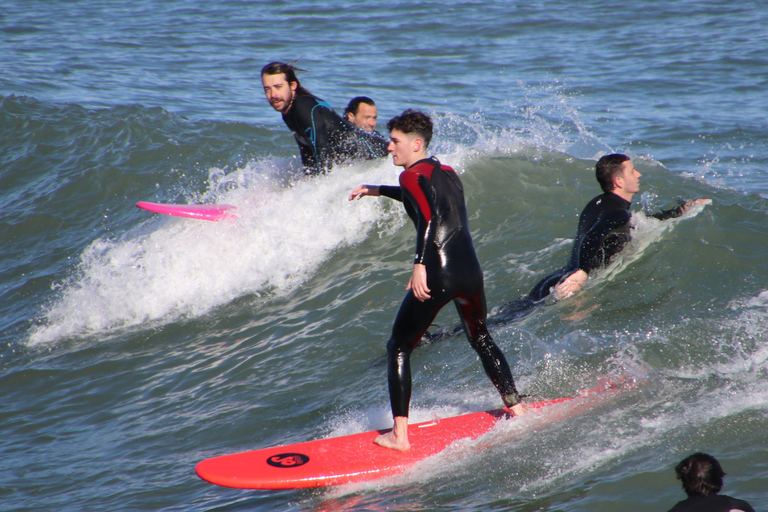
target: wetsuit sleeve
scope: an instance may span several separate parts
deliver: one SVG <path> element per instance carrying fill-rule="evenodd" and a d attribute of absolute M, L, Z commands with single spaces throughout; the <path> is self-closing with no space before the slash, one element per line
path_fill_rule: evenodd
<path fill-rule="evenodd" d="M 388 140 L 377 132 L 369 132 L 362 129 L 358 128 L 347 120 L 336 115 L 337 119 L 332 120 L 334 126 L 335 132 L 333 143 L 335 156 L 339 161 L 346 160 L 369 160 L 388 156 Z"/>
<path fill-rule="evenodd" d="M 318 171 L 323 173 L 329 171 L 334 162 L 334 149 L 333 145 L 332 134 L 338 132 L 339 128 L 333 125 L 339 124 L 341 120 L 328 106 L 321 104 L 317 104 L 312 111 L 312 118 L 313 136 L 311 139 L 315 150 L 317 166 Z"/>
<path fill-rule="evenodd" d="M 299 96 L 294 100 L 294 104 L 288 114 L 284 114 L 283 118 L 287 125 L 294 133 L 295 138 L 299 146 L 302 163 L 306 168 L 307 174 L 313 174 L 319 172 L 318 157 L 316 138 L 317 128 L 314 117 L 314 110 L 317 105 L 317 99 L 311 96 Z"/>
<path fill-rule="evenodd" d="M 387 147 L 388 143 L 380 134 L 367 132 L 356 127 L 336 114 L 326 102 L 319 102 L 313 109 L 312 117 L 313 135 L 312 141 L 314 146 L 318 171 L 327 173 L 334 164 L 350 160 L 382 158 L 388 155 Z"/>
<path fill-rule="evenodd" d="M 382 158 L 387 157 L 389 153 L 387 148 L 389 143 L 387 139 L 377 132 L 367 132 L 363 130 L 358 130 L 358 143 L 365 147 L 370 154 L 367 158 Z"/>
<path fill-rule="evenodd" d="M 429 178 L 416 172 L 403 171 L 400 176 L 400 181 L 404 203 L 408 202 L 412 208 L 406 208 L 416 224 L 417 234 L 414 264 L 425 264 L 426 251 L 434 240 L 435 232 L 432 222 L 436 209 L 434 198 L 430 188 Z"/>
<path fill-rule="evenodd" d="M 659 220 L 664 221 L 669 219 L 674 218 L 680 217 L 683 213 L 683 205 L 681 205 L 676 208 L 671 209 L 662 211 L 652 215 L 651 216 Z"/>
<path fill-rule="evenodd" d="M 593 226 L 584 237 L 579 248 L 578 263 L 578 269 L 590 273 L 594 259 L 601 246 L 605 236 L 615 229 L 628 223 L 631 217 L 630 211 L 621 209 L 608 212 L 603 215 Z"/>
<path fill-rule="evenodd" d="M 402 202 L 403 201 L 402 190 L 400 186 L 390 186 L 383 185 L 379 186 L 379 195 Z"/>

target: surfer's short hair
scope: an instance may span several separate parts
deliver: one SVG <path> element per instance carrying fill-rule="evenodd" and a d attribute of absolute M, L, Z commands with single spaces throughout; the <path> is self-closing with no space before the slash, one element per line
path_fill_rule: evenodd
<path fill-rule="evenodd" d="M 614 188 L 614 178 L 621 174 L 622 170 L 622 164 L 630 159 L 627 155 L 615 153 L 603 156 L 598 161 L 596 165 L 596 178 L 602 189 L 606 193 L 611 192 Z"/>
<path fill-rule="evenodd" d="M 376 106 L 374 102 L 371 98 L 364 96 L 357 96 L 351 100 L 345 109 L 344 113 L 345 115 L 350 114 L 357 115 L 359 108 L 360 104 L 363 103 L 373 107 Z"/>
<path fill-rule="evenodd" d="M 387 128 L 390 132 L 396 129 L 406 134 L 416 133 L 424 142 L 424 148 L 428 147 L 433 134 L 433 123 L 430 117 L 422 112 L 411 109 L 407 109 L 401 114 L 390 119 L 387 123 Z"/>
<path fill-rule="evenodd" d="M 305 71 L 295 66 L 296 62 L 286 63 L 275 61 L 269 63 L 262 68 L 261 72 L 261 76 L 268 75 L 273 75 L 284 74 L 289 83 L 293 82 L 297 83 L 296 96 L 310 94 L 308 90 L 303 87 L 296 75 L 295 71 Z"/>
<path fill-rule="evenodd" d="M 721 490 L 725 474 L 719 462 L 712 456 L 701 452 L 697 452 L 681 461 L 675 468 L 676 476 L 682 483 L 682 487 L 688 496 L 707 496 L 716 494 Z"/>

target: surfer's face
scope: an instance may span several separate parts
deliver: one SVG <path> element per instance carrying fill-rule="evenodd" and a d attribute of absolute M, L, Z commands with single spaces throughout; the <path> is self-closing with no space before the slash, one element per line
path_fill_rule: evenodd
<path fill-rule="evenodd" d="M 397 166 L 401 166 L 407 169 L 409 167 L 419 159 L 420 151 L 423 145 L 423 141 L 414 134 L 407 134 L 397 129 L 393 129 L 390 134 L 390 142 L 387 148 L 393 157 L 393 163 Z"/>
<path fill-rule="evenodd" d="M 361 102 L 358 107 L 357 114 L 348 113 L 348 120 L 358 127 L 367 131 L 375 131 L 377 120 L 377 107 Z"/>
<path fill-rule="evenodd" d="M 630 159 L 622 163 L 622 172 L 620 176 L 623 192 L 632 195 L 640 191 L 640 184 L 639 179 L 641 175 L 634 167 Z"/>
<path fill-rule="evenodd" d="M 297 87 L 297 82 L 288 82 L 284 73 L 272 75 L 262 75 L 262 81 L 266 97 L 271 106 L 279 112 L 286 113 L 291 107 Z"/>

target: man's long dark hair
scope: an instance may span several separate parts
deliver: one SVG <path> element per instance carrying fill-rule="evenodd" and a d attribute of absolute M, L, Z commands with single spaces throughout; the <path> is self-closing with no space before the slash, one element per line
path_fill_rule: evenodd
<path fill-rule="evenodd" d="M 295 67 L 296 61 L 290 63 L 286 63 L 275 61 L 264 66 L 261 71 L 261 75 L 271 75 L 284 74 L 288 82 L 297 82 L 296 96 L 307 95 L 312 94 L 302 86 L 295 73 L 295 70 L 304 71 Z"/>

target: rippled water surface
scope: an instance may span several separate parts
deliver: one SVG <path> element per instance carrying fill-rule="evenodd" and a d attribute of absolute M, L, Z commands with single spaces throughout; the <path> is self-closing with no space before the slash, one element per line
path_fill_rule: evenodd
<path fill-rule="evenodd" d="M 768 8 L 758 4 L 691 1 L 569 2 L 289 2 L 131 2 L 10 0 L 0 8 L 0 426 L 0 508 L 11 510 L 409 510 L 629 511 L 667 510 L 684 497 L 672 469 L 681 458 L 700 450 L 716 455 L 727 473 L 724 492 L 766 510 L 768 382 L 766 378 L 768 300 L 766 70 Z M 400 477 L 359 486 L 297 491 L 243 491 L 212 486 L 195 477 L 194 466 L 203 457 L 390 426 L 386 386 L 385 343 L 407 281 L 414 231 L 397 203 L 372 199 L 349 204 L 346 196 L 359 183 L 395 183 L 398 170 L 389 160 L 352 165 L 312 180 L 300 180 L 294 138 L 263 97 L 258 71 L 268 61 L 299 59 L 302 84 L 341 111 L 351 97 L 364 93 L 377 101 L 380 125 L 409 106 L 431 112 L 438 127 L 431 151 L 461 172 L 490 307 L 518 298 L 567 260 L 578 214 L 596 193 L 594 158 L 611 150 L 630 154 L 644 178 L 634 204 L 636 237 L 624 255 L 576 298 L 547 305 L 520 322 L 492 329 L 524 392 L 543 399 L 575 394 L 609 376 L 634 382 L 616 395 L 509 422 L 476 442 L 455 447 Z M 460 336 L 425 345 L 414 353 L 413 421 L 500 406 L 468 343 Z M 157 216 L 133 207 L 140 200 L 189 203 L 214 202 L 237 205 L 238 219 L 216 223 Z M 712 203 L 664 225 L 642 214 L 679 198 L 708 197 Z M 453 326 L 456 312 L 447 307 L 435 322 Z"/>

